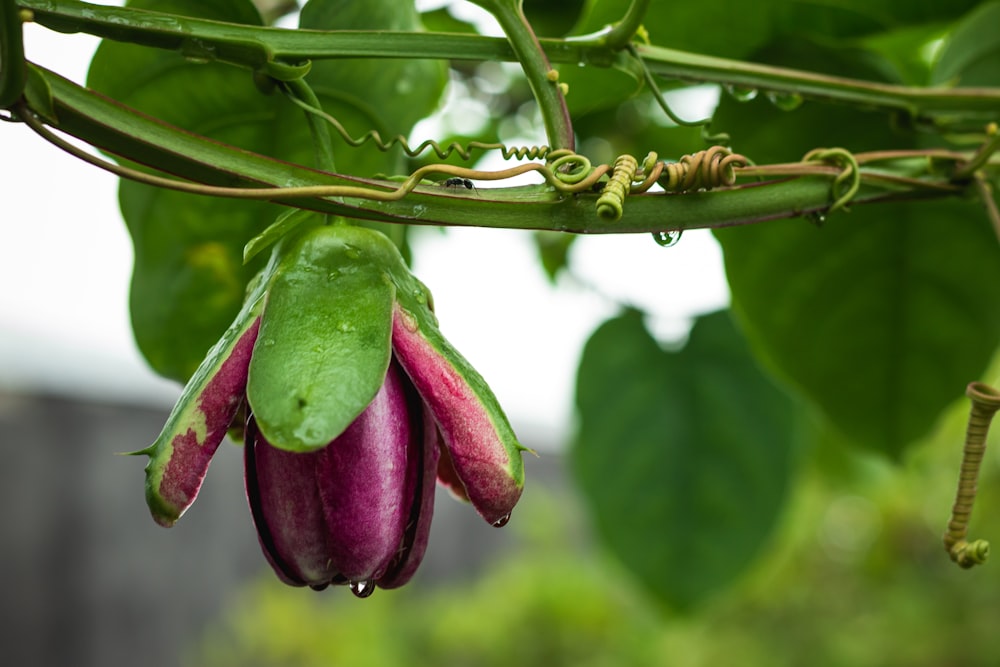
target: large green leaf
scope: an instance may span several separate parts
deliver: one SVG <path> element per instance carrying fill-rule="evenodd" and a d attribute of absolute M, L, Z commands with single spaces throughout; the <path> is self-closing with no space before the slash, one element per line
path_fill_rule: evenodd
<path fill-rule="evenodd" d="M 273 221 L 281 209 L 264 203 L 214 199 L 158 190 L 125 181 L 120 190 L 122 209 L 136 248 L 131 297 L 133 329 L 140 349 L 156 372 L 182 381 L 189 376 L 241 306 L 245 286 L 259 265 L 242 266 L 242 245 Z M 211 138 L 293 162 L 314 165 L 314 140 L 301 110 L 280 95 L 262 95 L 249 71 L 215 62 L 193 42 L 178 53 L 105 40 L 94 57 L 87 83 L 92 87 L 146 113 Z M 438 65 L 391 68 L 383 63 L 346 62 L 317 64 L 308 80 L 326 102 L 337 98 L 339 106 L 330 109 L 351 127 L 406 132 L 432 105 L 444 82 Z M 397 1 L 346 2 L 315 0 L 309 4 L 312 15 L 333 15 L 322 28 L 370 28 L 374 19 L 384 20 L 384 27 L 417 27 L 411 8 L 402 12 Z M 256 25 L 261 21 L 250 0 L 133 0 L 132 6 Z M 348 173 L 394 172 L 401 163 L 399 155 L 351 149 L 343 144 L 336 147 L 337 168 Z M 387 7 L 412 20 L 404 25 L 386 14 Z M 414 89 L 412 103 L 400 104 L 405 88 Z M 373 85 L 378 67 L 390 83 Z"/>
<path fill-rule="evenodd" d="M 257 202 L 223 201 L 157 189 L 124 180 L 120 188 L 120 205 L 133 240 L 135 259 L 130 298 L 132 324 L 139 349 L 156 372 L 181 381 L 187 379 L 242 306 L 246 284 L 258 266 L 242 266 L 242 244 L 277 215 L 278 208 Z M 261 95 L 247 71 L 177 53 L 104 40 L 96 52 L 88 74 L 88 85 L 130 106 L 184 128 L 244 148 L 273 154 L 277 137 L 274 129 L 284 124 L 278 98 Z M 214 19 L 257 24 L 261 22 L 250 0 L 135 0 L 129 5 Z"/>
<path fill-rule="evenodd" d="M 578 435 L 571 453 L 573 468 L 603 541 L 649 591 L 675 608 L 690 608 L 743 573 L 768 536 L 782 507 L 794 463 L 801 415 L 793 402 L 759 370 L 726 311 L 699 318 L 683 351 L 665 352 L 645 329 L 639 312 L 628 312 L 603 324 L 586 343 L 577 380 Z"/>
<path fill-rule="evenodd" d="M 766 223 L 743 229 L 717 230 L 723 248 L 734 308 L 757 351 L 777 370 L 813 399 L 839 432 L 866 446 L 894 456 L 931 427 L 940 411 L 982 372 L 1000 337 L 1000 253 L 980 207 L 958 199 L 949 201 L 856 207 L 848 214 L 836 213 L 821 228 L 802 220 Z M 732 133 L 734 146 L 759 163 L 793 161 L 814 147 L 839 146 L 855 151 L 916 147 L 924 139 L 890 124 L 888 117 L 844 107 L 809 102 L 794 112 L 783 112 L 763 101 L 741 104 L 725 97 L 714 118 L 713 128 Z M 858 54 L 797 41 L 788 41 L 760 53 L 762 60 L 779 64 L 799 63 L 836 74 L 877 79 L 881 68 Z"/>
<path fill-rule="evenodd" d="M 936 62 L 933 74 L 933 83 L 938 84 L 950 83 L 965 86 L 994 86 L 1000 82 L 1000 2 L 995 1 L 982 4 L 957 23 L 947 38 Z"/>
<path fill-rule="evenodd" d="M 316 92 L 326 111 L 334 115 L 356 139 L 376 129 L 384 139 L 407 133 L 414 124 L 435 110 L 446 81 L 447 73 L 444 63 L 424 60 L 344 59 L 315 62 L 307 79 Z M 308 29 L 353 29 L 420 30 L 422 26 L 413 3 L 396 0 L 310 0 L 301 11 L 300 27 Z M 347 145 L 335 137 L 338 170 L 369 177 L 377 173 L 397 173 L 403 166 L 405 157 L 399 149 L 381 152 L 370 142 L 359 148 L 346 151 Z M 341 165 L 345 155 L 349 156 L 350 163 Z"/>
<path fill-rule="evenodd" d="M 977 203 L 953 201 L 870 206 L 835 216 L 819 227 L 801 219 L 719 231 L 734 306 L 757 350 L 779 371 L 813 399 L 838 430 L 860 444 L 897 457 L 907 445 L 927 432 L 948 403 L 961 395 L 966 384 L 981 375 L 1000 341 L 1000 256 L 993 231 Z"/>

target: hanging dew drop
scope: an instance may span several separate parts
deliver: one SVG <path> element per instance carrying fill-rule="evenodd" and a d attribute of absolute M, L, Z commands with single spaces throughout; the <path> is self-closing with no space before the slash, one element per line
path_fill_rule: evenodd
<path fill-rule="evenodd" d="M 506 514 L 491 524 L 495 527 L 499 528 L 505 526 L 509 521 L 511 516 L 510 512 Z"/>
<path fill-rule="evenodd" d="M 326 583 L 321 583 L 323 584 L 310 584 L 309 586 L 312 590 L 317 591 L 321 591 L 325 590 L 328 586 L 330 584 Z"/>
<path fill-rule="evenodd" d="M 796 109 L 802 105 L 803 101 L 802 96 L 797 93 L 787 93 L 771 91 L 767 93 L 768 100 L 779 109 L 785 111 L 791 111 Z"/>
<path fill-rule="evenodd" d="M 735 84 L 727 84 L 723 87 L 729 95 L 739 102 L 748 102 L 754 100 L 758 94 L 758 90 L 752 87 Z"/>
<path fill-rule="evenodd" d="M 822 212 L 817 211 L 806 214 L 806 219 L 816 226 L 821 227 L 826 221 L 826 215 Z"/>
<path fill-rule="evenodd" d="M 653 232 L 652 236 L 655 242 L 662 247 L 670 247 L 675 245 L 680 241 L 682 234 L 682 230 L 674 230 L 670 231 Z"/>
<path fill-rule="evenodd" d="M 372 595 L 375 588 L 375 584 L 373 580 L 365 580 L 363 581 L 354 581 L 349 584 L 349 588 L 354 595 L 359 598 L 366 598 Z"/>

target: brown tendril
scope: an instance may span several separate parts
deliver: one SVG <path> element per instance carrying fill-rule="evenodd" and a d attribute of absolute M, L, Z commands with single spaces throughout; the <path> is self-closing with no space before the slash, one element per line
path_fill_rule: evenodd
<path fill-rule="evenodd" d="M 989 543 L 984 540 L 967 541 L 967 530 L 977 491 L 977 481 L 980 467 L 985 454 L 987 433 L 994 414 L 1000 407 L 1000 391 L 983 383 L 974 382 L 967 385 L 966 394 L 972 401 L 967 427 L 957 492 L 950 519 L 943 540 L 945 548 L 953 561 L 963 568 L 969 568 L 986 561 L 989 551 Z"/>
<path fill-rule="evenodd" d="M 662 165 L 661 172 L 655 175 L 655 180 L 668 192 L 680 193 L 717 188 L 735 184 L 735 167 L 745 167 L 749 161 L 745 156 L 734 153 L 724 146 L 716 145 L 702 151 L 681 157 L 676 163 L 658 163 Z"/>

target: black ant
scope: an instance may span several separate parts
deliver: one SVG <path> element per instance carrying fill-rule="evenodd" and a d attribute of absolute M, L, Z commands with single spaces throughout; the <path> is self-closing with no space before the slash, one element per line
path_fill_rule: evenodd
<path fill-rule="evenodd" d="M 475 186 L 470 179 L 457 177 L 451 177 L 442 182 L 442 187 L 464 187 L 469 190 L 476 190 Z"/>

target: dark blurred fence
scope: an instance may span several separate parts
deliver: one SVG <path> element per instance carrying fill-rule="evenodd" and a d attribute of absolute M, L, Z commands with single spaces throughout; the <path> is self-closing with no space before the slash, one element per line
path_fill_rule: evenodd
<path fill-rule="evenodd" d="M 230 593 L 266 569 L 251 523 L 243 491 L 241 449 L 227 444 L 220 448 L 197 502 L 174 528 L 164 529 L 152 523 L 143 499 L 143 458 L 116 455 L 144 447 L 157 436 L 168 410 L 80 401 L 57 397 L 20 395 L 0 390 L 0 654 L 4 666 L 131 667 L 175 667 L 186 645 L 198 639 L 205 623 L 216 616 Z M 511 544 L 510 532 L 489 528 L 470 509 L 450 501 L 439 491 L 431 544 L 419 576 L 423 583 L 471 573 Z M 559 484 L 561 472 L 555 456 L 529 460 L 531 483 Z M 539 447 L 522 433 L 526 445 Z M 344 589 L 321 594 L 348 594 Z"/>

